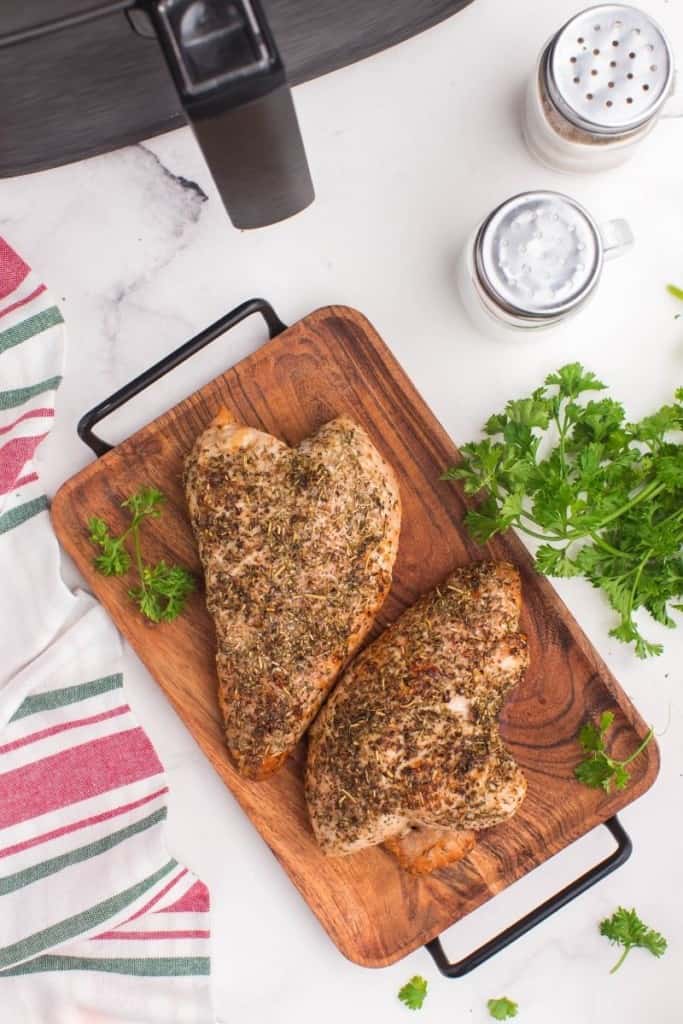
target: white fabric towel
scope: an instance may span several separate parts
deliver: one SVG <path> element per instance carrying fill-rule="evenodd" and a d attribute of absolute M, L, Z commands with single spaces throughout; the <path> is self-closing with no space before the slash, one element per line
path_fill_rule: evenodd
<path fill-rule="evenodd" d="M 64 358 L 64 326 L 59 311 L 26 263 L 0 238 L 0 621 L 2 657 L 0 661 L 0 1003 L 3 1019 L 14 1024 L 212 1024 L 209 970 L 208 891 L 201 881 L 169 855 L 164 842 L 166 780 L 157 755 L 126 702 L 120 663 L 120 638 L 101 607 L 85 592 L 71 593 L 61 578 L 58 546 L 49 521 L 48 506 L 33 460 L 37 447 L 49 431 Z"/>

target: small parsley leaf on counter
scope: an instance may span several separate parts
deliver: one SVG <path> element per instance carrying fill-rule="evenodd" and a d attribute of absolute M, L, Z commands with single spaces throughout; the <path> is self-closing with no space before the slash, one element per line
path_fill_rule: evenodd
<path fill-rule="evenodd" d="M 634 908 L 628 910 L 620 906 L 610 918 L 604 919 L 599 926 L 600 934 L 608 938 L 612 943 L 623 946 L 623 951 L 619 959 L 611 970 L 611 974 L 615 973 L 619 968 L 632 948 L 644 948 L 657 958 L 663 956 L 667 948 L 667 941 L 660 933 L 648 927 L 639 917 Z"/>
<path fill-rule="evenodd" d="M 505 1019 L 516 1017 L 518 1013 L 518 1004 L 506 997 L 488 999 L 487 1006 L 491 1017 L 497 1020 L 507 1020 Z"/>
<path fill-rule="evenodd" d="M 417 1010 L 422 1008 L 425 999 L 427 995 L 428 984 L 427 980 L 420 976 L 416 975 L 411 978 L 400 990 L 397 997 L 411 1010 Z"/>

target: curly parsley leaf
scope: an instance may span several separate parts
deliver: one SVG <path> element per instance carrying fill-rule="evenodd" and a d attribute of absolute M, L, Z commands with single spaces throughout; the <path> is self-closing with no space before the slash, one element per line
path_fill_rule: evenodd
<path fill-rule="evenodd" d="M 537 394 L 529 398 L 518 400 L 512 400 L 507 403 L 505 412 L 509 423 L 516 424 L 523 427 L 538 427 L 546 429 L 549 423 L 550 415 L 550 410 L 547 402 Z M 513 432 L 512 436 L 516 436 L 522 441 L 527 441 L 527 436 L 523 431 Z"/>
<path fill-rule="evenodd" d="M 94 558 L 93 563 L 99 572 L 107 576 L 122 576 L 130 570 L 133 560 L 126 546 L 127 539 L 132 538 L 135 566 L 138 576 L 139 586 L 129 588 L 128 593 L 144 616 L 154 622 L 169 622 L 176 618 L 184 609 L 188 595 L 195 589 L 196 582 L 192 574 L 179 565 L 168 565 L 163 560 L 153 565 L 143 562 L 139 528 L 143 520 L 160 518 L 166 500 L 165 496 L 158 488 L 142 487 L 121 503 L 131 517 L 130 525 L 117 537 L 113 536 L 107 524 L 99 517 L 92 517 L 88 522 L 89 539 L 100 549 L 100 554 Z"/>
<path fill-rule="evenodd" d="M 620 761 L 609 756 L 605 742 L 607 733 L 613 724 L 615 715 L 610 711 L 606 711 L 601 714 L 598 725 L 591 721 L 584 723 L 578 734 L 578 741 L 587 757 L 575 767 L 574 774 L 578 781 L 591 788 L 602 789 L 609 794 L 613 787 L 617 790 L 624 790 L 630 779 L 630 774 L 626 767 L 641 754 L 654 736 L 651 728 L 645 738 L 634 752 L 627 759 Z"/>
<path fill-rule="evenodd" d="M 592 371 L 585 371 L 580 363 L 576 362 L 564 366 L 555 373 L 549 374 L 545 380 L 545 385 L 557 385 L 561 397 L 576 398 L 581 394 L 587 391 L 594 391 L 606 390 L 606 385 L 597 379 Z"/>
<path fill-rule="evenodd" d="M 130 567 L 130 557 L 123 544 L 123 539 L 112 537 L 108 526 L 100 517 L 92 517 L 88 522 L 89 538 L 102 552 L 94 558 L 93 563 L 100 573 L 107 576 L 116 576 L 123 575 Z"/>
<path fill-rule="evenodd" d="M 129 595 L 135 602 L 145 616 L 154 622 L 168 622 L 176 618 L 183 610 L 187 597 L 196 587 L 196 580 L 187 570 L 177 565 L 168 566 L 163 560 L 155 565 L 144 565 L 141 580 L 141 585 L 128 591 Z"/>
<path fill-rule="evenodd" d="M 428 984 L 427 980 L 420 976 L 415 975 L 399 990 L 398 997 L 410 1010 L 417 1010 L 422 1008 L 425 999 L 427 995 Z"/>
<path fill-rule="evenodd" d="M 667 948 L 667 940 L 658 932 L 648 927 L 639 917 L 634 908 L 628 910 L 620 906 L 610 918 L 604 919 L 599 926 L 600 934 L 608 938 L 614 944 L 623 946 L 623 951 L 619 959 L 611 970 L 612 975 L 620 967 L 632 948 L 644 948 L 657 958 L 663 956 Z"/>
<path fill-rule="evenodd" d="M 156 488 L 150 487 L 142 487 L 138 491 L 122 502 L 122 507 L 129 510 L 134 520 L 140 520 L 145 517 L 151 517 L 156 518 L 160 517 L 162 510 L 161 506 L 166 503 L 166 498 L 164 494 Z"/>
<path fill-rule="evenodd" d="M 660 654 L 663 647 L 643 636 L 637 614 L 641 609 L 658 622 L 672 629 L 683 600 L 683 387 L 676 390 L 673 401 L 637 422 L 629 423 L 623 406 L 612 398 L 590 396 L 605 389 L 604 383 L 578 363 L 570 363 L 550 375 L 529 397 L 509 401 L 501 412 L 491 415 L 484 426 L 485 438 L 463 445 L 461 463 L 444 471 L 444 479 L 460 481 L 466 494 L 478 500 L 464 518 L 470 533 L 481 544 L 512 526 L 541 542 L 536 555 L 537 570 L 550 576 L 582 576 L 603 593 L 617 615 L 611 636 L 633 646 L 639 658 Z"/>
<path fill-rule="evenodd" d="M 569 577 L 582 574 L 580 566 L 568 556 L 566 548 L 555 548 L 548 544 L 542 544 L 536 552 L 536 568 L 545 574 L 560 577 Z"/>
<path fill-rule="evenodd" d="M 510 1018 L 516 1017 L 518 1013 L 518 1004 L 506 997 L 502 997 L 495 999 L 488 999 L 487 1006 L 491 1017 L 497 1020 L 504 1020 Z"/>
<path fill-rule="evenodd" d="M 604 741 L 605 735 L 613 723 L 615 717 L 613 712 L 605 711 L 601 715 L 598 725 L 591 721 L 586 722 L 581 728 L 578 735 L 579 742 L 585 751 L 600 751 L 604 750 Z"/>
<path fill-rule="evenodd" d="M 574 772 L 576 779 L 588 787 L 597 789 L 601 788 L 608 792 L 610 788 L 613 774 L 613 770 L 605 758 L 601 758 L 590 759 L 582 762 L 576 767 Z"/>

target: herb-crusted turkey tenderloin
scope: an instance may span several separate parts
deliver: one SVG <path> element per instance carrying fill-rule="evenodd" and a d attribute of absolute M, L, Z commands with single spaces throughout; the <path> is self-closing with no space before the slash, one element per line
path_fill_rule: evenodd
<path fill-rule="evenodd" d="M 268 434 L 237 423 L 229 413 L 222 411 L 198 439 L 186 461 L 185 481 L 188 506 L 206 581 L 207 606 L 216 626 L 218 690 L 227 744 L 241 774 L 260 779 L 278 769 L 304 733 L 346 661 L 365 638 L 389 590 L 400 530 L 400 501 L 395 475 L 360 427 L 345 415 L 331 421 L 294 449 Z"/>
<path fill-rule="evenodd" d="M 342 855 L 384 842 L 408 869 L 426 872 L 465 855 L 473 845 L 473 832 L 499 823 L 514 814 L 526 792 L 526 778 L 500 740 L 497 721 L 506 694 L 519 681 L 527 665 L 526 637 L 519 631 L 521 588 L 517 569 L 506 562 L 480 562 L 455 570 L 442 585 L 419 600 L 349 665 L 310 731 L 306 784 L 309 813 L 317 840 L 327 854 Z"/>

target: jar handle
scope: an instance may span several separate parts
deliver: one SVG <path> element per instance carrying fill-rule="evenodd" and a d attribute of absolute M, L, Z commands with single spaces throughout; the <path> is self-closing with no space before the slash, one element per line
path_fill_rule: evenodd
<path fill-rule="evenodd" d="M 632 246 L 635 240 L 627 220 L 619 218 L 600 224 L 600 233 L 602 238 L 604 259 L 612 259 L 622 255 Z"/>
<path fill-rule="evenodd" d="M 683 90 L 677 72 L 674 77 L 674 80 L 671 92 L 665 104 L 661 115 L 662 119 L 666 119 L 679 118 L 683 117 Z"/>

